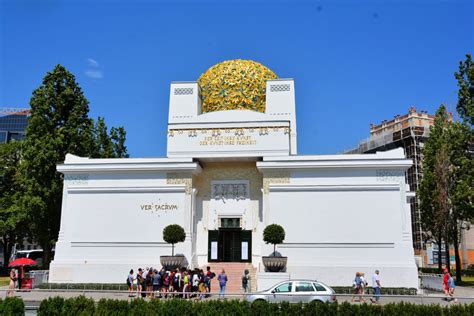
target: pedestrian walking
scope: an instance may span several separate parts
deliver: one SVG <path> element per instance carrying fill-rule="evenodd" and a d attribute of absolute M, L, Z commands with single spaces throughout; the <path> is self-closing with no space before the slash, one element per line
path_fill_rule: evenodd
<path fill-rule="evenodd" d="M 224 269 L 222 269 L 222 272 L 218 275 L 218 279 L 220 287 L 219 299 L 220 298 L 224 299 L 226 284 L 228 280 L 228 279 Z"/>
<path fill-rule="evenodd" d="M 444 270 L 443 283 L 443 287 L 446 298 L 444 299 L 447 300 L 449 299 L 449 287 L 448 283 L 450 276 L 449 271 L 447 267 L 445 267 Z"/>
<path fill-rule="evenodd" d="M 351 300 L 351 302 L 354 302 L 356 297 L 359 297 L 359 300 L 360 302 L 362 298 L 360 297 L 361 291 L 361 283 L 362 281 L 360 277 L 361 276 L 360 272 L 356 272 L 356 274 L 355 278 L 353 282 L 354 295 Z"/>
<path fill-rule="evenodd" d="M 364 302 L 365 302 L 365 298 L 364 295 L 366 294 L 366 290 L 368 283 L 365 278 L 365 273 L 360 273 L 361 284 L 361 288 L 360 293 L 362 295 L 361 297 L 363 301 Z"/>
<path fill-rule="evenodd" d="M 133 284 L 134 278 L 134 271 L 135 270 L 131 269 L 128 276 L 126 281 L 129 291 L 129 297 L 133 297 L 135 295 L 133 294 L 134 290 Z"/>
<path fill-rule="evenodd" d="M 449 276 L 448 281 L 448 293 L 450 301 L 455 301 L 453 302 L 457 303 L 457 299 L 455 297 L 454 299 L 455 283 L 454 279 L 448 272 Z"/>
<path fill-rule="evenodd" d="M 16 276 L 15 271 L 14 269 L 11 269 L 9 274 L 10 280 L 8 289 L 7 293 L 7 297 L 12 297 L 14 296 L 15 284 L 15 283 L 17 280 Z"/>
<path fill-rule="evenodd" d="M 373 304 L 378 304 L 379 302 L 380 297 L 381 293 L 381 285 L 380 281 L 379 270 L 375 270 L 375 272 L 373 276 L 372 277 L 372 287 L 374 291 L 374 297 L 370 299 Z"/>
<path fill-rule="evenodd" d="M 250 291 L 250 277 L 249 270 L 247 269 L 245 269 L 242 278 L 242 286 L 244 293 L 249 293 Z"/>

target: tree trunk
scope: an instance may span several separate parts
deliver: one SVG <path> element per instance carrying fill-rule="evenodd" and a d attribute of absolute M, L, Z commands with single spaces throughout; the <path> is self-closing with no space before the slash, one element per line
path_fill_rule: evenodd
<path fill-rule="evenodd" d="M 449 243 L 447 236 L 445 239 L 445 253 L 446 265 L 449 272 L 451 272 L 450 266 L 450 262 Z"/>
<path fill-rule="evenodd" d="M 174 244 L 172 244 L 172 256 L 174 256 Z"/>
<path fill-rule="evenodd" d="M 8 270 L 8 266 L 10 258 L 12 252 L 13 244 L 10 239 L 6 236 L 3 237 L 3 242 L 4 260 L 4 268 Z"/>
<path fill-rule="evenodd" d="M 438 247 L 438 273 L 442 273 L 442 254 L 441 247 L 442 243 L 441 232 L 439 232 L 438 237 L 437 243 Z"/>
<path fill-rule="evenodd" d="M 50 243 L 41 243 L 41 244 L 43 251 L 43 266 L 42 268 L 47 270 L 48 268 L 49 270 L 49 265 L 52 258 L 52 247 Z"/>
<path fill-rule="evenodd" d="M 274 249 L 273 256 L 276 257 L 276 244 L 274 244 Z"/>
<path fill-rule="evenodd" d="M 461 270 L 462 266 L 461 265 L 461 261 L 459 253 L 459 240 L 458 231 L 462 231 L 462 229 L 458 228 L 457 223 L 456 224 L 453 231 L 453 238 L 452 242 L 453 242 L 455 258 L 456 270 L 456 283 L 461 284 L 462 282 L 461 274 Z"/>

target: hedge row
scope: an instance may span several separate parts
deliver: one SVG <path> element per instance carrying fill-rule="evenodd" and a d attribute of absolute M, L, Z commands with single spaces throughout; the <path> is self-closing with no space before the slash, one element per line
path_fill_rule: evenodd
<path fill-rule="evenodd" d="M 442 270 L 441 273 L 438 269 L 438 268 L 422 267 L 424 268 L 418 268 L 419 272 L 423 273 L 436 274 L 440 274 L 444 273 Z M 464 276 L 474 276 L 474 269 L 470 270 L 461 270 L 461 274 Z M 450 272 L 455 273 L 455 271 L 453 268 Z"/>
<path fill-rule="evenodd" d="M 24 308 L 25 308 L 23 300 L 19 298 L 13 297 L 9 298 L 5 298 L 4 300 L 0 299 L 0 315 L 24 315 Z"/>
<path fill-rule="evenodd" d="M 123 300 L 101 299 L 96 306 L 92 299 L 82 296 L 68 299 L 57 297 L 42 301 L 38 311 L 38 316 L 65 315 L 113 315 L 117 316 L 134 315 L 167 315 L 171 316 L 204 315 L 305 315 L 369 315 L 397 316 L 404 315 L 474 315 L 474 303 L 469 305 L 459 304 L 442 307 L 438 305 L 421 305 L 402 303 L 392 303 L 384 305 L 354 305 L 347 302 L 331 304 L 316 303 L 304 304 L 291 304 L 284 302 L 277 304 L 272 304 L 262 301 L 255 302 L 251 304 L 245 301 L 234 300 L 230 301 L 221 301 L 213 300 L 197 302 L 177 299 L 169 300 L 160 300 L 156 299 L 149 301 L 137 299 L 130 302 Z"/>

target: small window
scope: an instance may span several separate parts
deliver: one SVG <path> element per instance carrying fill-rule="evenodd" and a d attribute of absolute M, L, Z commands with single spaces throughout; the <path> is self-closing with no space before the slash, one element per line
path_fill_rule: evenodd
<path fill-rule="evenodd" d="M 296 292 L 312 292 L 315 290 L 310 282 L 298 282 L 295 288 Z"/>
<path fill-rule="evenodd" d="M 322 285 L 317 283 L 313 283 L 314 286 L 318 292 L 321 291 L 327 291 L 327 289 L 323 286 Z"/>
<path fill-rule="evenodd" d="M 292 290 L 292 283 L 290 282 L 288 283 L 286 283 L 282 284 L 275 288 L 275 292 L 280 293 L 284 293 L 291 292 Z"/>

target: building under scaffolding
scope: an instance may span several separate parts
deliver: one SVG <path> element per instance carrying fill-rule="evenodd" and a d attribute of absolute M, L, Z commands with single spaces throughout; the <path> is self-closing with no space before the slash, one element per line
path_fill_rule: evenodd
<path fill-rule="evenodd" d="M 431 115 L 424 111 L 417 112 L 415 107 L 410 107 L 407 114 L 401 116 L 397 115 L 391 121 L 383 120 L 380 125 L 371 124 L 370 129 L 370 137 L 360 142 L 357 148 L 346 152 L 346 154 L 367 153 L 373 153 L 377 151 L 384 151 L 400 147 L 404 148 L 406 157 L 413 160 L 413 166 L 408 169 L 406 175 L 406 180 L 410 187 L 411 192 L 418 190 L 422 175 L 422 162 L 423 158 L 422 151 L 425 142 L 429 135 L 430 128 L 434 123 L 434 115 Z M 414 197 L 411 201 L 412 226 L 413 238 L 413 246 L 418 254 L 423 248 L 423 238 L 418 199 Z"/>
<path fill-rule="evenodd" d="M 13 140 L 19 140 L 24 138 L 27 125 L 28 118 L 30 114 L 30 109 L 26 108 L 8 108 L 0 107 L 0 144 L 9 142 Z"/>

